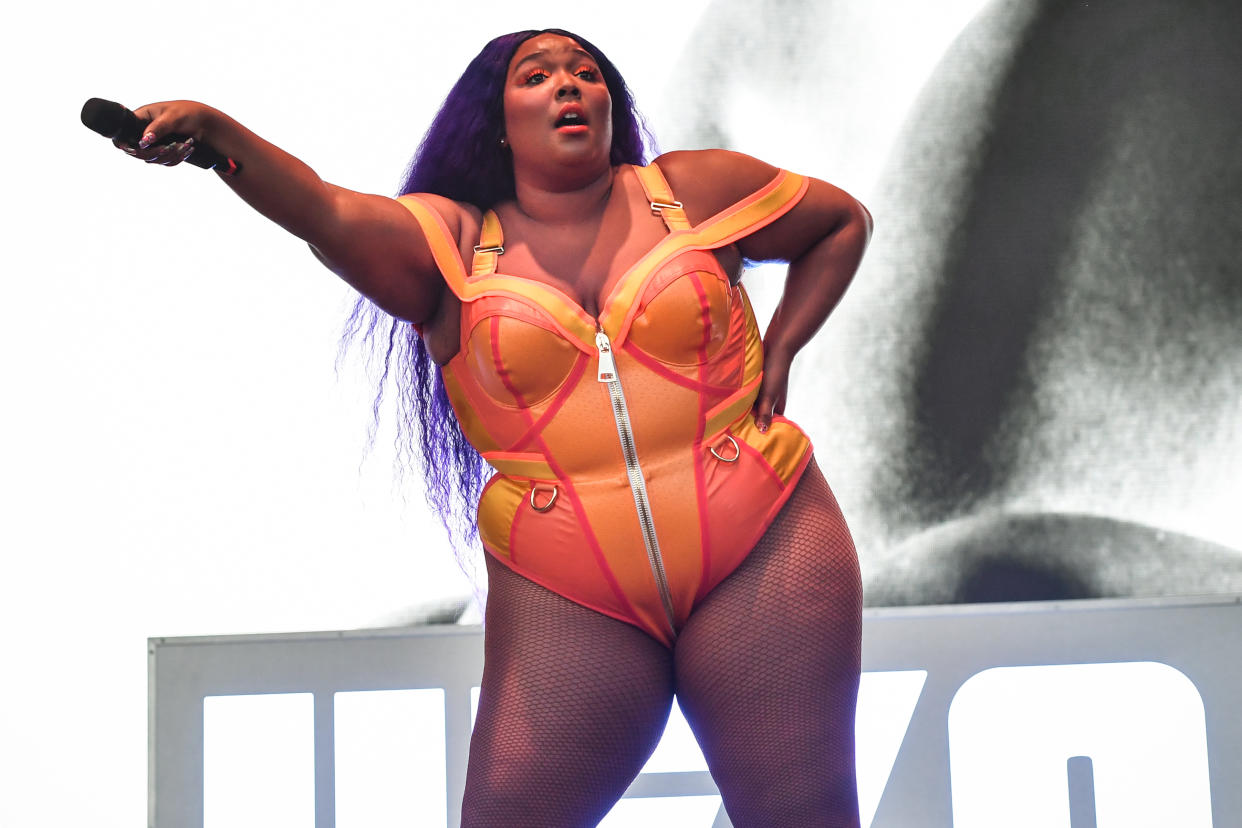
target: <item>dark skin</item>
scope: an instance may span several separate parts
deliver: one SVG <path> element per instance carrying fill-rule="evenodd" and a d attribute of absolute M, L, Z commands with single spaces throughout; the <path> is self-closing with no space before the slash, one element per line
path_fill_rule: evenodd
<path fill-rule="evenodd" d="M 593 58 L 573 40 L 546 33 L 522 43 L 511 61 L 504 95 L 506 144 L 513 155 L 516 199 L 495 207 L 506 233 L 503 271 L 559 286 L 594 317 L 609 287 L 667 232 L 659 218 L 652 216 L 633 172 L 611 166 L 611 96 Z M 157 146 L 162 135 L 187 135 L 242 163 L 244 173 L 224 180 L 251 206 L 310 245 L 320 261 L 394 317 L 421 324 L 433 359 L 444 365 L 459 348 L 459 302 L 447 289 L 420 228 L 407 209 L 391 198 L 355 192 L 323 181 L 307 166 L 217 110 L 188 100 L 142 106 L 135 114 L 151 120 L 143 146 L 126 150 L 148 162 L 174 165 L 185 159 L 188 148 L 184 143 Z M 716 253 L 727 273 L 738 279 L 741 259 L 790 262 L 784 293 L 766 332 L 764 377 L 755 408 L 757 425 L 765 431 L 773 414 L 783 414 L 791 360 L 821 326 L 848 286 L 870 237 L 871 219 L 864 207 L 844 191 L 812 178 L 806 195 L 787 214 L 761 230 Z M 724 149 L 665 153 L 657 161 L 693 226 L 762 188 L 778 174 L 776 167 Z M 482 213 L 475 206 L 432 195 L 424 197 L 444 220 L 468 263 L 481 228 Z M 578 117 L 571 126 L 556 123 L 570 111 Z"/>

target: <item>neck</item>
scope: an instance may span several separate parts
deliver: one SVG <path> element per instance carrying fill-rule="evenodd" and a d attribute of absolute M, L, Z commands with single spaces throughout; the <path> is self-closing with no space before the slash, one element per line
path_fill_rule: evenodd
<path fill-rule="evenodd" d="M 517 176 L 515 180 L 516 206 L 519 211 L 534 221 L 551 224 L 574 224 L 597 217 L 607 205 L 613 182 L 614 171 L 611 165 L 601 173 L 582 180 L 551 184 L 522 176 Z"/>

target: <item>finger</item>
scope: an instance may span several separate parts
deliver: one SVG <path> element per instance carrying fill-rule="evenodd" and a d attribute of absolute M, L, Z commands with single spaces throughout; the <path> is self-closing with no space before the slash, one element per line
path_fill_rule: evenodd
<path fill-rule="evenodd" d="M 765 433 L 770 426 L 773 407 L 772 401 L 766 394 L 761 393 L 756 402 L 754 410 L 754 417 L 756 426 L 761 433 Z"/>
<path fill-rule="evenodd" d="M 150 104 L 133 110 L 134 115 L 141 121 L 149 121 L 137 145 L 140 149 L 144 149 L 156 142 L 161 133 L 156 129 L 152 129 L 160 120 L 159 116 L 165 107 L 158 104 Z M 151 136 L 149 141 L 147 136 Z"/>
<path fill-rule="evenodd" d="M 175 166 L 187 160 L 194 153 L 195 146 L 193 136 L 184 141 L 175 143 L 169 146 L 175 151 L 168 153 L 167 159 L 164 163 L 168 166 Z"/>
<path fill-rule="evenodd" d="M 169 142 L 156 144 L 140 150 L 139 156 L 149 163 L 163 164 L 177 151 L 177 142 Z"/>
<path fill-rule="evenodd" d="M 143 149 L 159 143 L 161 139 L 173 132 L 173 119 L 168 117 L 162 111 L 153 118 L 147 126 L 139 142 L 138 146 Z M 135 115 L 140 114 L 135 111 Z"/>
<path fill-rule="evenodd" d="M 175 151 L 175 144 L 158 144 L 139 151 L 139 157 L 148 163 L 155 164 L 165 164 L 169 158 Z"/>
<path fill-rule="evenodd" d="M 149 150 L 150 154 L 146 160 L 150 163 L 155 163 L 168 166 L 175 166 L 188 158 L 192 153 L 195 147 L 193 138 L 189 138 L 184 141 L 176 141 L 155 146 Z"/>

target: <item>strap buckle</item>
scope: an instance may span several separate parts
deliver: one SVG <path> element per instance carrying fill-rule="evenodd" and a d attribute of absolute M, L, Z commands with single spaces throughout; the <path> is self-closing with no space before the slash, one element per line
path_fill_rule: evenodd
<path fill-rule="evenodd" d="M 664 209 L 683 209 L 683 203 L 679 201 L 667 202 L 651 201 L 650 204 L 653 215 L 661 215 L 661 211 Z"/>
<path fill-rule="evenodd" d="M 484 247 L 480 245 L 474 245 L 473 250 L 474 254 L 487 253 L 492 253 L 503 254 L 504 250 L 503 246 L 494 246 Z"/>

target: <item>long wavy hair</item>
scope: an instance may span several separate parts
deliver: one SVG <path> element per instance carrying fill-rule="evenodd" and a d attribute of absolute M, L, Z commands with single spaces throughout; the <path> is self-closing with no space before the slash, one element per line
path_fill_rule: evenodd
<path fill-rule="evenodd" d="M 535 35 L 550 33 L 570 38 L 594 56 L 612 99 L 613 137 L 610 156 L 612 164 L 645 164 L 655 153 L 655 142 L 636 109 L 632 95 L 616 67 L 599 49 L 577 34 L 558 29 L 516 31 L 491 40 L 472 61 L 449 92 L 409 164 L 399 194 L 426 191 L 486 209 L 516 196 L 511 153 L 499 143 L 505 129 L 503 95 L 510 61 L 520 45 Z M 370 439 L 374 441 L 388 387 L 393 384 L 396 408 L 396 444 L 398 471 L 420 467 L 426 480 L 426 498 L 445 526 L 457 558 L 466 569 L 467 552 L 478 545 L 477 501 L 491 470 L 465 438 L 448 399 L 440 369 L 412 324 L 394 318 L 360 295 L 348 319 L 342 339 L 342 351 L 359 340 L 378 377 Z"/>

